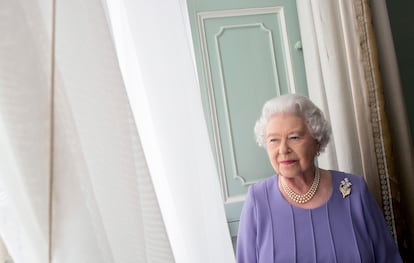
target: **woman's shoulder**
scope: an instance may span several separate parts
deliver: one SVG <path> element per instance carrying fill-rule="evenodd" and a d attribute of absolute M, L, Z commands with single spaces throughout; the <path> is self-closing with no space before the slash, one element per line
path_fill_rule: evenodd
<path fill-rule="evenodd" d="M 259 210 L 266 210 L 269 208 L 268 204 L 269 200 L 276 200 L 278 197 L 277 181 L 277 177 L 278 176 L 274 175 L 263 179 L 249 186 L 245 201 L 245 205 L 254 207 Z"/>
<path fill-rule="evenodd" d="M 252 191 L 262 191 L 264 190 L 276 182 L 277 182 L 276 177 L 276 175 L 272 175 L 272 176 L 262 179 L 256 182 L 249 187 L 251 190 Z"/>
<path fill-rule="evenodd" d="M 260 180 L 249 186 L 247 194 L 247 196 L 253 196 L 254 199 L 261 199 L 265 197 L 269 192 L 273 192 L 274 189 L 277 185 L 277 177 L 278 176 L 274 175 Z"/>

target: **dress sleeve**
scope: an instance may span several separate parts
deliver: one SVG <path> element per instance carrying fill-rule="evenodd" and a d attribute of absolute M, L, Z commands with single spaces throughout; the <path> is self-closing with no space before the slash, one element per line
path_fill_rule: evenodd
<path fill-rule="evenodd" d="M 362 178 L 362 191 L 361 195 L 365 213 L 365 217 L 367 221 L 367 228 L 373 242 L 373 247 L 375 255 L 375 262 L 391 262 L 396 263 L 403 262 L 400 256 L 397 246 L 385 221 L 384 216 L 373 196 L 369 192 L 366 183 Z"/>
<path fill-rule="evenodd" d="M 257 226 L 256 211 L 254 193 L 254 188 L 252 185 L 248 190 L 243 208 L 241 213 L 238 232 L 236 253 L 237 263 L 256 263 L 257 261 L 256 251 L 257 251 L 256 241 L 257 231 Z"/>

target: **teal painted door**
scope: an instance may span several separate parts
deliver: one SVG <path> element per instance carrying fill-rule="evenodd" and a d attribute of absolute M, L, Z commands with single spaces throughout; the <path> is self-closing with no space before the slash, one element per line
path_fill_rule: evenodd
<path fill-rule="evenodd" d="M 264 102 L 270 98 L 281 94 L 294 92 L 307 95 L 305 73 L 296 6 L 296 1 L 289 0 L 279 1 L 252 1 L 233 1 L 189 0 L 188 5 L 204 109 L 221 184 L 223 200 L 232 238 L 236 237 L 240 213 L 247 188 L 252 184 L 274 174 L 264 149 L 258 147 L 255 142 L 253 129 Z"/>

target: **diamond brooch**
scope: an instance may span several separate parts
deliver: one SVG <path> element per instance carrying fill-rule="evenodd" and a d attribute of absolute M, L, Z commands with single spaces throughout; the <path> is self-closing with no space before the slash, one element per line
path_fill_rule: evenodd
<path fill-rule="evenodd" d="M 340 184 L 339 189 L 342 194 L 343 199 L 344 198 L 349 195 L 350 195 L 351 191 L 351 188 L 352 184 L 349 180 L 348 178 L 344 178 L 344 180 L 342 180 Z"/>

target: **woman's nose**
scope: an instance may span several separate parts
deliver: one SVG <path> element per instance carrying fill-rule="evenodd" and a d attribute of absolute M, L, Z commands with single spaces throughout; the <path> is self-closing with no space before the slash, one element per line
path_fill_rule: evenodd
<path fill-rule="evenodd" d="M 286 141 L 287 140 L 282 140 L 279 146 L 279 153 L 281 154 L 285 154 L 289 153 L 289 147 Z"/>

